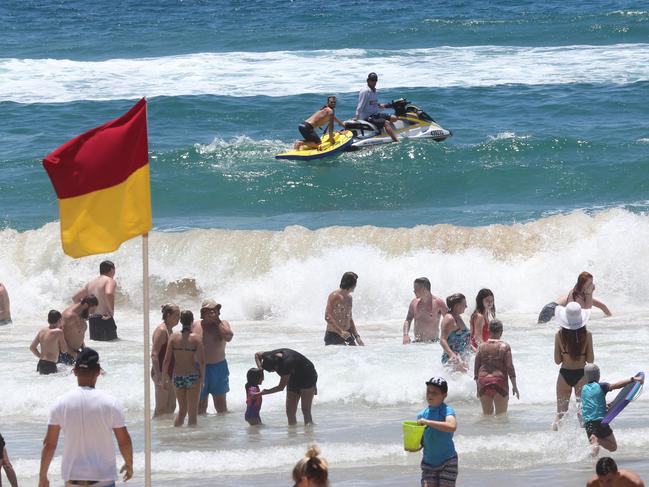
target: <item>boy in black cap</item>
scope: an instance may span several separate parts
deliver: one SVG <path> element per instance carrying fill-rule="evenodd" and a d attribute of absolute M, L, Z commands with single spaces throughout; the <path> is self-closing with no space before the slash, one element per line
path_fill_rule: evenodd
<path fill-rule="evenodd" d="M 458 460 L 453 441 L 453 435 L 457 428 L 455 410 L 451 407 L 444 403 L 448 390 L 448 386 L 446 380 L 440 377 L 432 377 L 426 384 L 427 388 L 426 395 L 428 406 L 416 416 L 419 424 L 426 426 L 422 440 L 423 444 L 422 473 L 421 483 L 422 487 L 432 487 L 455 486 L 458 473 Z"/>
<path fill-rule="evenodd" d="M 103 391 L 94 388 L 101 371 L 98 352 L 89 348 L 83 348 L 78 352 L 73 370 L 79 387 L 58 398 L 51 410 L 41 458 L 41 467 L 39 475 L 39 486 L 49 486 L 47 474 L 58 443 L 59 434 L 62 430 L 65 437 L 61 466 L 62 475 L 67 485 L 80 485 L 113 486 L 117 477 L 115 452 L 112 438 L 114 434 L 125 463 L 121 470 L 125 482 L 133 476 L 133 453 L 131 439 L 124 422 L 123 411 L 117 400 Z"/>

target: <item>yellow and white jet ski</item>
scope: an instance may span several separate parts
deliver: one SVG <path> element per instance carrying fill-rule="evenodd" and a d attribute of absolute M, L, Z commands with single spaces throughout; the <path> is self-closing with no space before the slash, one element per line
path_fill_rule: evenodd
<path fill-rule="evenodd" d="M 444 140 L 452 135 L 451 131 L 442 127 L 424 111 L 404 98 L 391 101 L 389 107 L 393 109 L 398 120 L 393 123 L 398 138 L 417 139 L 430 139 L 439 142 Z M 344 122 L 345 128 L 353 132 L 353 142 L 348 150 L 358 149 L 369 146 L 389 143 L 393 141 L 384 129 L 380 130 L 370 122 L 350 119 Z"/>
<path fill-rule="evenodd" d="M 339 132 L 334 132 L 333 142 L 327 132 L 321 137 L 322 143 L 316 149 L 312 149 L 307 146 L 303 146 L 298 149 L 279 154 L 274 157 L 280 159 L 306 161 L 324 158 L 341 153 L 349 148 L 353 141 L 353 133 L 347 129 Z"/>

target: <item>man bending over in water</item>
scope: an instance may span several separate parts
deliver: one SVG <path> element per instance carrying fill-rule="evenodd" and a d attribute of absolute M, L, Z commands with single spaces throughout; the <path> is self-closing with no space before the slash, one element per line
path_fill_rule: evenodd
<path fill-rule="evenodd" d="M 325 319 L 327 323 L 326 332 L 324 337 L 325 345 L 364 345 L 357 331 L 352 316 L 352 298 L 351 294 L 355 289 L 357 283 L 358 275 L 353 272 L 345 272 L 342 277 L 339 289 L 335 290 L 329 295 L 325 312 Z"/>
<path fill-rule="evenodd" d="M 10 308 L 10 302 L 7 290 L 5 286 L 0 282 L 0 325 L 7 325 L 12 323 Z"/>
<path fill-rule="evenodd" d="M 86 321 L 90 315 L 92 315 L 98 305 L 98 299 L 92 293 L 81 299 L 80 303 L 69 306 L 62 314 L 62 328 L 69 353 L 63 352 L 59 358 L 59 362 L 70 365 L 74 364 L 76 352 L 84 346 L 87 325 Z"/>
<path fill-rule="evenodd" d="M 64 336 L 63 331 L 60 327 L 61 326 L 62 316 L 60 312 L 56 310 L 50 310 L 48 314 L 48 322 L 49 326 L 40 330 L 34 339 L 30 346 L 30 350 L 39 360 L 37 366 L 37 370 L 41 375 L 45 375 L 59 372 L 56 366 L 60 353 L 68 351 Z M 40 344 L 40 351 L 37 349 Z"/>
<path fill-rule="evenodd" d="M 435 342 L 439 341 L 439 326 L 441 318 L 449 311 L 443 300 L 435 296 L 430 292 L 431 286 L 430 282 L 425 276 L 414 280 L 413 290 L 416 297 L 411 301 L 403 327 L 403 344 L 407 344 L 411 342 L 409 332 L 411 323 L 414 318 L 414 342 Z"/>
<path fill-rule="evenodd" d="M 331 140 L 333 140 L 333 125 L 334 121 L 344 128 L 344 124 L 335 116 L 336 96 L 330 96 L 326 99 L 328 103 L 297 127 L 304 139 L 303 141 L 295 141 L 294 146 L 294 150 L 299 150 L 302 146 L 306 146 L 310 149 L 316 149 L 321 143 L 320 137 L 315 133 L 315 129 L 320 127 L 326 123 L 328 123 L 327 131 Z"/>
<path fill-rule="evenodd" d="M 95 295 L 99 303 L 96 309 L 89 316 L 90 339 L 100 341 L 109 341 L 118 339 L 114 317 L 116 283 L 114 277 L 116 272 L 114 263 L 110 261 L 102 261 L 99 267 L 100 275 L 91 280 L 80 290 L 73 296 L 73 302 L 78 303 L 86 296 L 91 295 Z"/>

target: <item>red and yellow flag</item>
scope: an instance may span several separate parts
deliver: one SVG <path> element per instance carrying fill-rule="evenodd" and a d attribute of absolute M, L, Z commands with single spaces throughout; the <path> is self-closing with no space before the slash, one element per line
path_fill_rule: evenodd
<path fill-rule="evenodd" d="M 146 101 L 143 97 L 138 103 L 122 116 L 70 140 L 45 157 L 43 164 L 51 180 L 59 200 L 62 244 L 65 253 L 73 258 L 114 251 L 125 241 L 136 236 L 146 234 L 152 227 L 146 110 Z"/>

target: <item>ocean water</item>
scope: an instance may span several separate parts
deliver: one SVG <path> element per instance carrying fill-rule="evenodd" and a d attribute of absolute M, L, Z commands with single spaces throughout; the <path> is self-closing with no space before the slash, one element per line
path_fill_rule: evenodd
<path fill-rule="evenodd" d="M 492 288 L 514 357 L 522 399 L 512 399 L 509 416 L 501 420 L 482 419 L 470 376 L 451 375 L 449 401 L 458 411 L 457 445 L 461 467 L 459 485 L 531 485 L 543 479 L 557 485 L 584 484 L 594 467 L 573 409 L 560 433 L 548 431 L 554 414 L 556 368 L 552 356 L 554 326 L 535 325 L 538 309 L 569 289 L 582 269 L 595 274 L 597 296 L 613 310 L 614 318 L 595 312 L 592 324 L 596 359 L 606 379 L 616 380 L 648 367 L 643 345 L 649 340 L 646 265 L 649 230 L 649 114 L 649 9 L 640 2 L 423 2 L 204 2 L 19 2 L 10 0 L 0 3 L 0 279 L 10 290 L 14 325 L 0 329 L 4 360 L 0 365 L 0 427 L 21 480 L 35 483 L 49 404 L 75 383 L 69 370 L 55 377 L 38 377 L 28 346 L 51 308 L 64 308 L 75 290 L 95 273 L 100 256 L 73 261 L 60 251 L 57 200 L 40 160 L 67 139 L 124 113 L 140 97 L 147 96 L 154 224 L 150 245 L 152 324 L 158 323 L 157 305 L 171 300 L 196 311 L 203 296 L 219 299 L 236 335 L 227 352 L 231 371 L 230 416 L 201 418 L 199 430 L 174 430 L 166 420 L 153 423 L 154 485 L 205 485 L 288 485 L 291 467 L 312 442 L 318 443 L 329 460 L 335 485 L 417 485 L 420 455 L 402 452 L 400 424 L 425 406 L 423 382 L 432 375 L 445 375 L 438 345 L 401 346 L 400 332 L 415 276 L 428 275 L 439 297 L 462 291 L 471 301 L 480 287 Z M 350 118 L 368 71 L 377 71 L 380 101 L 407 97 L 455 134 L 444 143 L 407 142 L 355 152 L 310 164 L 274 160 L 298 135 L 297 126 L 332 94 L 338 95 L 337 117 Z M 99 385 L 122 399 L 136 446 L 136 485 L 142 485 L 143 415 L 140 242 L 134 239 L 109 257 L 117 263 L 119 343 L 96 344 L 107 371 Z M 285 427 L 283 395 L 265 396 L 262 416 L 267 427 L 251 430 L 243 421 L 245 372 L 253 363 L 253 352 L 281 346 L 299 349 L 314 361 L 320 375 L 313 430 Z M 360 275 L 353 316 L 368 346 L 360 350 L 323 348 L 325 298 L 348 269 Z M 613 424 L 620 448 L 613 457 L 649 478 L 647 398 L 641 397 Z M 58 456 L 51 470 L 52 485 L 58 485 Z M 277 376 L 267 376 L 265 385 L 274 385 Z"/>

